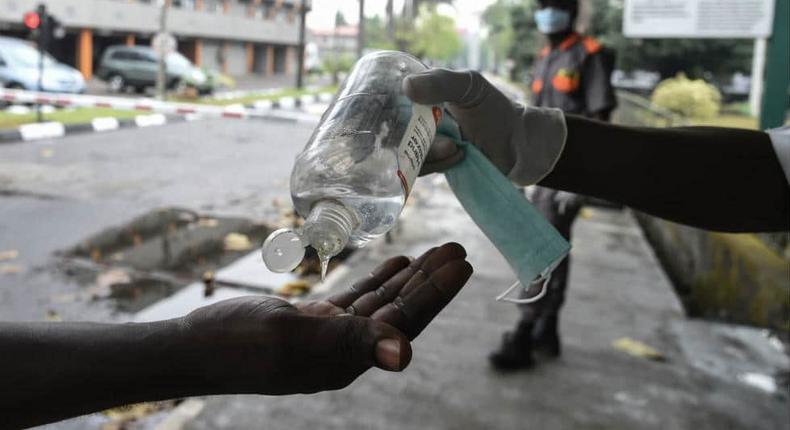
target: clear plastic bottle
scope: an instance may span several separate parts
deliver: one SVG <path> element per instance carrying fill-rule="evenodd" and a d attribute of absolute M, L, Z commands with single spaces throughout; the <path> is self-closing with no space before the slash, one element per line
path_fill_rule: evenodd
<path fill-rule="evenodd" d="M 366 55 L 358 61 L 339 93 L 338 98 L 328 109 L 302 153 L 298 154 L 291 178 L 290 188 L 294 205 L 298 213 L 305 218 L 305 225 L 299 230 L 278 230 L 267 239 L 262 250 L 263 259 L 269 269 L 276 272 L 292 271 L 303 259 L 305 246 L 314 246 L 321 260 L 324 275 L 329 260 L 350 244 L 361 246 L 389 231 L 395 224 L 432 143 L 442 111 L 439 107 L 414 104 L 402 92 L 402 81 L 407 75 L 427 70 L 419 60 L 402 52 L 384 51 Z"/>

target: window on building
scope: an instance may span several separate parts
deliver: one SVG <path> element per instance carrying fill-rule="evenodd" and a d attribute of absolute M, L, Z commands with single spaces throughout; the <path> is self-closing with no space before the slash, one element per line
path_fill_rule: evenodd
<path fill-rule="evenodd" d="M 171 0 L 171 4 L 173 7 L 186 9 L 191 10 L 195 10 L 196 8 L 196 4 L 195 0 Z"/>
<path fill-rule="evenodd" d="M 224 10 L 224 0 L 204 0 L 204 10 L 213 13 L 222 13 Z"/>
<path fill-rule="evenodd" d="M 287 21 L 288 17 L 288 11 L 283 8 L 278 8 L 274 21 L 282 23 Z"/>

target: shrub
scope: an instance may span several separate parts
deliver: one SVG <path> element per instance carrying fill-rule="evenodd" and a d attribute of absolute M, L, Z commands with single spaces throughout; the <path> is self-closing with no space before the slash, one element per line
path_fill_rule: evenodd
<path fill-rule="evenodd" d="M 652 103 L 657 106 L 671 111 L 686 117 L 704 119 L 716 117 L 719 113 L 721 106 L 721 95 L 716 87 L 701 80 L 690 80 L 682 73 L 677 76 L 663 81 L 657 86 L 652 95 Z"/>

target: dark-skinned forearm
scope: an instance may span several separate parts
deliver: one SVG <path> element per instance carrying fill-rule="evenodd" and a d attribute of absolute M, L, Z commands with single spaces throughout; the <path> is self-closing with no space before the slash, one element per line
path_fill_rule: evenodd
<path fill-rule="evenodd" d="M 790 228 L 790 195 L 785 177 L 766 133 L 748 130 L 699 127 L 658 129 L 621 127 L 567 115 L 568 137 L 566 147 L 555 169 L 541 184 L 546 186 L 601 198 L 624 204 L 645 212 L 674 221 L 707 229 L 732 232 L 781 231 Z"/>
<path fill-rule="evenodd" d="M 0 323 L 0 405 L 0 428 L 19 428 L 45 423 L 132 403 L 183 397 L 210 393 L 215 390 L 201 379 L 198 362 L 199 355 L 182 336 L 178 320 L 145 324 L 35 323 Z"/>

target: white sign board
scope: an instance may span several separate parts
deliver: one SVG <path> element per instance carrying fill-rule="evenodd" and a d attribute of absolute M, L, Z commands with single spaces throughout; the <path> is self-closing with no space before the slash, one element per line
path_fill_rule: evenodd
<path fill-rule="evenodd" d="M 623 29 L 626 37 L 637 38 L 767 38 L 772 34 L 775 0 L 625 0 Z"/>
<path fill-rule="evenodd" d="M 160 55 L 169 54 L 176 51 L 177 47 L 177 40 L 172 34 L 168 33 L 158 33 L 154 35 L 151 41 L 151 47 Z"/>

